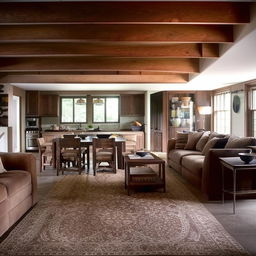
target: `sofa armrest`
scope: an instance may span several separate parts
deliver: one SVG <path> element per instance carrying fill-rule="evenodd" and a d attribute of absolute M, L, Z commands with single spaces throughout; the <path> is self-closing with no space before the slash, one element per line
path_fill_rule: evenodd
<path fill-rule="evenodd" d="M 34 205 L 37 201 L 37 179 L 36 164 L 36 160 L 35 156 L 29 153 L 0 153 L 0 156 L 2 160 L 4 168 L 8 171 L 9 170 L 22 170 L 27 171 L 31 173 L 32 191 L 33 203 Z"/>
<path fill-rule="evenodd" d="M 207 196 L 209 200 L 219 200 L 221 197 L 222 178 L 220 177 L 222 176 L 221 171 L 221 164 L 219 158 L 222 157 L 237 157 L 239 152 L 250 152 L 250 149 L 240 148 L 228 148 L 226 149 L 210 149 L 205 158 L 203 166 L 202 179 L 202 189 L 203 193 Z"/>
<path fill-rule="evenodd" d="M 167 155 L 171 150 L 175 149 L 176 140 L 177 139 L 173 138 L 169 140 L 168 139 L 167 150 Z"/>

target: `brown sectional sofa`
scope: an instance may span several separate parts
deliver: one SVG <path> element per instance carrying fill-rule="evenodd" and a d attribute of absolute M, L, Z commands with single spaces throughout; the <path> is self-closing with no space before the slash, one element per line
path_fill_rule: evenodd
<path fill-rule="evenodd" d="M 221 167 L 219 157 L 228 157 L 237 156 L 239 152 L 248 152 L 251 150 L 246 147 L 256 145 L 256 139 L 251 137 L 244 138 L 240 138 L 233 136 L 222 135 L 214 133 L 210 134 L 207 132 L 209 137 L 206 146 L 205 144 L 202 151 L 196 149 L 200 139 L 194 145 L 190 145 L 190 149 L 185 149 L 187 144 L 182 145 L 177 141 L 180 139 L 172 139 L 168 141 L 167 157 L 168 165 L 177 172 L 182 175 L 183 178 L 203 192 L 208 200 L 217 200 L 221 199 Z M 250 189 L 254 186 L 256 178 L 251 176 L 251 174 L 245 173 L 241 179 L 242 183 L 237 185 L 240 187 Z M 207 145 L 209 146 L 215 139 L 215 146 L 206 149 Z M 231 185 L 231 177 L 227 177 L 229 182 L 227 185 Z M 207 133 L 202 133 L 201 139 L 206 134 Z"/>
<path fill-rule="evenodd" d="M 36 162 L 35 158 L 32 154 L 22 153 L 0 153 L 0 155 L 3 165 L 8 172 L 0 173 L 0 236 L 4 234 L 21 216 L 37 202 L 37 185 Z"/>

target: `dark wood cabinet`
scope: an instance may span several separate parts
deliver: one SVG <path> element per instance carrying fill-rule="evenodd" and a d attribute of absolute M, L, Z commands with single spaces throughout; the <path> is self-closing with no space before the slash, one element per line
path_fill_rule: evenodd
<path fill-rule="evenodd" d="M 50 117 L 54 117 L 58 116 L 59 112 L 58 110 L 59 100 L 59 96 L 57 95 L 46 94 L 42 94 L 38 91 L 27 91 L 26 94 L 26 116 L 35 116 Z"/>
<path fill-rule="evenodd" d="M 59 115 L 58 106 L 59 100 L 59 96 L 57 95 L 40 95 L 40 100 L 39 115 L 43 117 L 55 117 Z"/>
<path fill-rule="evenodd" d="M 168 109 L 167 105 L 168 101 L 168 96 L 167 92 L 160 92 L 151 95 L 151 124 L 150 122 L 151 128 L 151 150 L 154 151 L 161 152 L 165 152 L 167 147 L 168 121 Z"/>
<path fill-rule="evenodd" d="M 40 96 L 40 92 L 38 91 L 26 91 L 26 116 L 39 116 Z"/>
<path fill-rule="evenodd" d="M 126 95 L 121 95 L 121 116 L 143 116 L 144 114 L 144 105 L 145 107 L 144 100 L 144 94 L 128 94 Z"/>

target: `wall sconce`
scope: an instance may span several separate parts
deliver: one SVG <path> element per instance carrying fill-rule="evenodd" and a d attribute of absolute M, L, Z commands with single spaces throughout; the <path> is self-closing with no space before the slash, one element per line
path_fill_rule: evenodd
<path fill-rule="evenodd" d="M 205 116 L 207 115 L 211 115 L 212 111 L 212 110 L 211 106 L 198 106 L 198 110 L 199 114 L 203 116 L 203 128 L 205 131 Z"/>

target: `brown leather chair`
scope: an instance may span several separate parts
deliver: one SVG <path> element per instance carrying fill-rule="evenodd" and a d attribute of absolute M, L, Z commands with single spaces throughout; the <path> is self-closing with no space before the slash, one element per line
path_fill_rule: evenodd
<path fill-rule="evenodd" d="M 57 147 L 57 176 L 61 170 L 63 175 L 64 171 L 78 171 L 80 175 L 82 171 L 81 160 L 81 149 L 80 138 L 68 137 L 70 138 L 61 138 L 58 140 Z"/>
<path fill-rule="evenodd" d="M 93 138 L 93 165 L 94 177 L 96 174 L 97 168 L 101 167 L 100 166 L 100 163 L 105 162 L 107 162 L 110 168 L 111 167 L 112 168 L 115 173 L 116 173 L 116 154 L 115 139 L 113 138 L 109 139 L 101 138 Z"/>
<path fill-rule="evenodd" d="M 52 154 L 51 143 L 45 143 L 45 139 L 43 138 L 38 138 L 37 140 L 39 149 L 40 163 L 40 171 L 41 173 L 44 169 L 45 171 L 45 166 L 50 166 L 52 163 Z"/>

